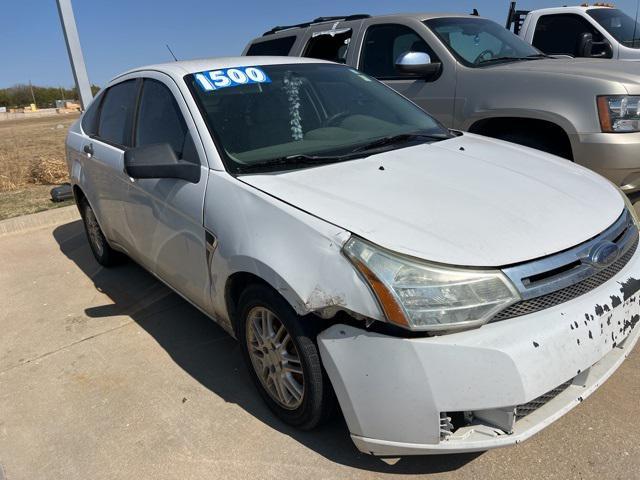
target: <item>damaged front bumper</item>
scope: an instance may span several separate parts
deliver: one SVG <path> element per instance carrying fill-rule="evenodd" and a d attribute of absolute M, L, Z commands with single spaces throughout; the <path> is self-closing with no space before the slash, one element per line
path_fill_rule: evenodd
<path fill-rule="evenodd" d="M 562 416 L 590 395 L 615 371 L 632 350 L 640 333 L 640 307 L 639 303 L 640 253 L 636 253 L 627 265 L 610 280 L 586 294 L 565 303 L 528 315 L 488 324 L 478 329 L 430 338 L 402 338 L 389 336 L 342 324 L 334 325 L 317 336 L 323 362 L 335 390 L 355 444 L 363 452 L 381 456 L 452 453 L 479 451 L 515 444 L 527 439 Z"/>

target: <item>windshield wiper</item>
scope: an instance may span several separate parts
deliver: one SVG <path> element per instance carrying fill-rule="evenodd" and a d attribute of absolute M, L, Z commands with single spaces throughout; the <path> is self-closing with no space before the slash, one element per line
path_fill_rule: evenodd
<path fill-rule="evenodd" d="M 490 63 L 494 62 L 507 61 L 514 60 L 512 61 L 529 60 L 533 60 L 543 58 L 548 58 L 549 56 L 545 54 L 541 53 L 536 53 L 538 54 L 533 54 L 525 56 L 519 57 L 506 56 L 491 58 L 492 59 L 481 60 L 478 65 Z"/>
<path fill-rule="evenodd" d="M 500 57 L 496 57 L 489 59 L 482 60 L 477 63 L 477 65 L 479 65 L 496 62 L 514 60 L 514 61 L 527 59 L 525 58 L 527 57 L 519 57 L 504 56 Z"/>
<path fill-rule="evenodd" d="M 391 144 L 414 140 L 420 138 L 427 138 L 436 141 L 444 140 L 452 137 L 445 134 L 437 135 L 439 134 L 430 134 L 418 132 L 401 133 L 380 138 L 359 146 L 355 148 L 352 152 L 360 152 L 374 149 L 386 146 Z"/>
<path fill-rule="evenodd" d="M 241 168 L 242 172 L 250 172 L 274 169 L 281 167 L 285 167 L 301 165 L 313 165 L 334 163 L 349 159 L 354 157 L 354 155 L 317 155 L 295 154 L 297 155 L 292 155 L 274 158 L 242 166 Z"/>

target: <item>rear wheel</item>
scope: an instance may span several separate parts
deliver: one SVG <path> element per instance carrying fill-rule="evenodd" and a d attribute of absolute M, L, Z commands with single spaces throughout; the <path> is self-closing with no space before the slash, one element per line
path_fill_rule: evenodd
<path fill-rule="evenodd" d="M 85 198 L 80 201 L 80 210 L 84 225 L 88 241 L 94 256 L 100 265 L 107 267 L 111 266 L 117 263 L 120 258 L 119 254 L 110 247 L 98 223 L 97 219 L 93 210 Z"/>
<path fill-rule="evenodd" d="M 238 338 L 241 344 L 244 358 L 252 378 L 261 395 L 269 407 L 277 416 L 290 425 L 306 430 L 311 429 L 330 417 L 335 407 L 335 399 L 331 385 L 322 367 L 319 353 L 315 341 L 315 331 L 307 325 L 303 328 L 305 323 L 279 295 L 265 285 L 251 285 L 240 295 L 238 313 Z"/>

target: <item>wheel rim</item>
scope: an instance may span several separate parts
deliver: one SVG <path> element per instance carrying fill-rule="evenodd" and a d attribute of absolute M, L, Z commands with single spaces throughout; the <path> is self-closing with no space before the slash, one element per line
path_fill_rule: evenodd
<path fill-rule="evenodd" d="M 85 219 L 89 240 L 94 248 L 99 257 L 102 255 L 104 250 L 104 247 L 102 243 L 102 238 L 101 231 L 96 218 L 91 208 L 87 208 L 85 214 Z"/>
<path fill-rule="evenodd" d="M 261 383 L 272 399 L 285 409 L 294 410 L 300 406 L 304 397 L 304 375 L 300 358 L 292 337 L 275 314 L 265 307 L 255 307 L 249 311 L 247 319 L 247 343 L 252 365 Z"/>

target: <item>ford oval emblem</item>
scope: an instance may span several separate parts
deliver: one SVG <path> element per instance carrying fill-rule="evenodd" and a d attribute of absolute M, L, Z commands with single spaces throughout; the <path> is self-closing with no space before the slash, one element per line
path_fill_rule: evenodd
<path fill-rule="evenodd" d="M 593 247 L 590 253 L 589 258 L 590 263 L 599 267 L 605 267 L 616 261 L 619 251 L 619 246 L 612 242 L 602 242 Z"/>

